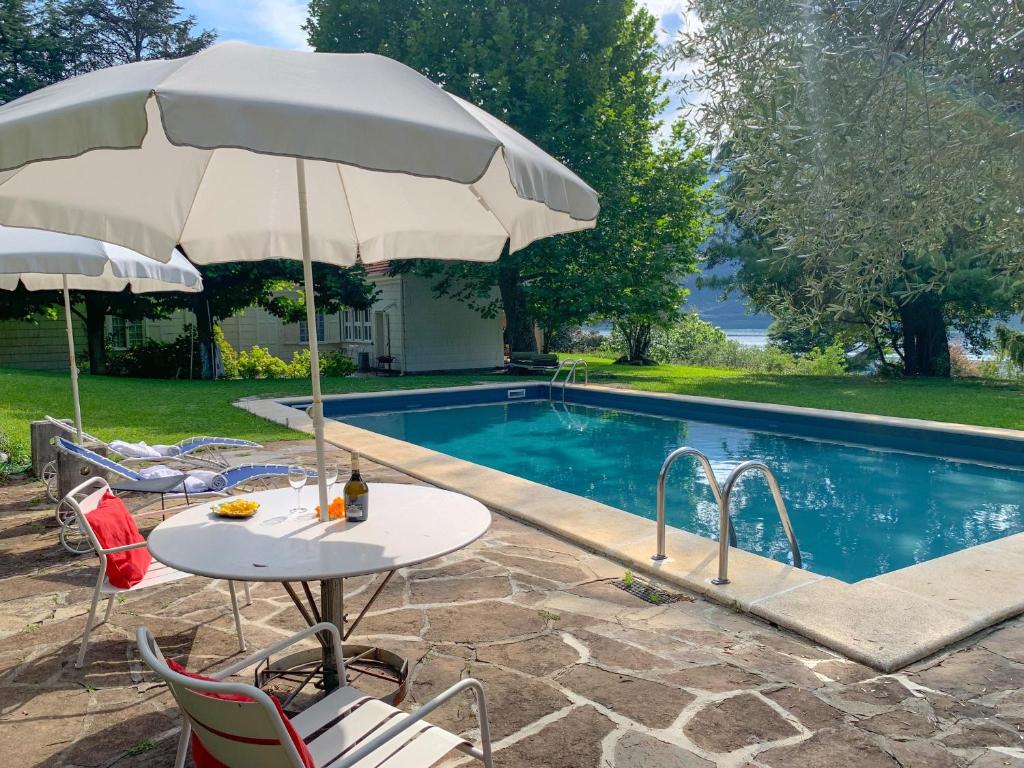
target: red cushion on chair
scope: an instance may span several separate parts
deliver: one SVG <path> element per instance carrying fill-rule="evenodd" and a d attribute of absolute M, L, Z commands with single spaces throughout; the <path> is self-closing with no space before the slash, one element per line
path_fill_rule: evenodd
<path fill-rule="evenodd" d="M 306 768 L 316 768 L 314 761 L 305 743 L 295 730 L 290 720 L 284 712 L 280 703 L 276 697 L 271 696 L 281 719 Z M 233 768 L 222 763 L 209 753 L 203 745 L 197 734 L 193 732 L 191 738 L 192 755 L 196 768 Z M 200 674 L 189 672 L 181 665 L 172 659 L 167 659 L 168 666 L 174 672 L 193 679 L 210 682 L 223 682 Z M 195 691 L 202 695 L 229 701 L 244 702 L 254 702 L 253 698 L 240 694 L 222 693 L 214 693 L 203 691 Z"/>
<path fill-rule="evenodd" d="M 86 518 L 102 549 L 112 548 L 145 541 L 131 515 L 120 498 L 108 491 L 94 510 L 86 514 Z M 152 561 L 152 557 L 146 546 L 140 548 L 107 555 L 106 575 L 111 585 L 121 589 L 127 589 L 140 582 L 146 573 Z"/>

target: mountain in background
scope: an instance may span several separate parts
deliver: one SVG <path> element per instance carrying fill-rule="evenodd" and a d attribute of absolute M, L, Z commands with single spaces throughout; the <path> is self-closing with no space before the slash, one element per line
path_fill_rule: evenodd
<path fill-rule="evenodd" d="M 749 312 L 747 304 L 747 298 L 738 292 L 733 291 L 725 301 L 721 301 L 722 287 L 698 288 L 696 284 L 699 277 L 709 278 L 727 278 L 733 274 L 734 269 L 728 265 L 720 265 L 713 268 L 705 269 L 700 273 L 687 276 L 682 285 L 691 291 L 684 306 L 685 311 L 694 312 L 702 319 L 726 331 L 738 329 L 749 330 L 766 330 L 772 321 L 771 315 Z"/>

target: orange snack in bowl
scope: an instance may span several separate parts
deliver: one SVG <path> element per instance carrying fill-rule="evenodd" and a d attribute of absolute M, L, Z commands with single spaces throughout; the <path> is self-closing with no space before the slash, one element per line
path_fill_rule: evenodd
<path fill-rule="evenodd" d="M 339 496 L 332 500 L 329 506 L 328 511 L 329 519 L 345 519 L 345 502 L 344 498 Z M 319 517 L 320 512 L 320 508 L 319 504 L 316 508 L 316 513 Z"/>

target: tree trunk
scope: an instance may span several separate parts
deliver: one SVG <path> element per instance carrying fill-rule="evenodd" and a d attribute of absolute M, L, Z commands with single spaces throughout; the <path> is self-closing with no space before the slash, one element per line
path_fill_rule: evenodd
<path fill-rule="evenodd" d="M 951 371 L 948 337 L 941 304 L 937 297 L 931 294 L 924 294 L 900 306 L 900 315 L 903 334 L 904 362 L 904 372 L 906 376 L 950 377 Z"/>
<path fill-rule="evenodd" d="M 206 298 L 205 291 L 193 295 L 192 304 L 193 313 L 196 320 L 196 335 L 197 339 L 195 369 L 194 375 L 198 374 L 198 378 L 205 380 L 211 380 L 216 377 L 215 356 L 215 343 L 212 320 Z"/>
<path fill-rule="evenodd" d="M 94 375 L 101 375 L 106 373 L 107 362 L 105 342 L 105 320 L 109 306 L 105 298 L 100 294 L 88 291 L 85 295 L 86 314 L 85 319 L 90 373 Z"/>
<path fill-rule="evenodd" d="M 638 363 L 642 364 L 648 362 L 652 340 L 652 325 L 645 323 L 637 323 L 635 324 L 619 324 L 618 328 L 622 334 L 626 345 L 626 355 L 623 362 Z"/>
<path fill-rule="evenodd" d="M 498 285 L 506 317 L 505 342 L 512 352 L 537 352 L 537 346 L 532 323 L 527 310 L 525 296 L 522 289 L 518 267 L 509 256 L 503 255 L 498 264 Z"/>

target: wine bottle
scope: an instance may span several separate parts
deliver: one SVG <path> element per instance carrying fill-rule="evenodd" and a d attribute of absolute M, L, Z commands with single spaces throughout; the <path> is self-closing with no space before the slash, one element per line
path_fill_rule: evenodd
<path fill-rule="evenodd" d="M 361 477 L 359 465 L 359 456 L 356 452 L 351 457 L 351 463 L 352 473 L 343 490 L 345 502 L 345 517 L 348 522 L 361 522 L 366 520 L 368 515 L 368 485 Z"/>

